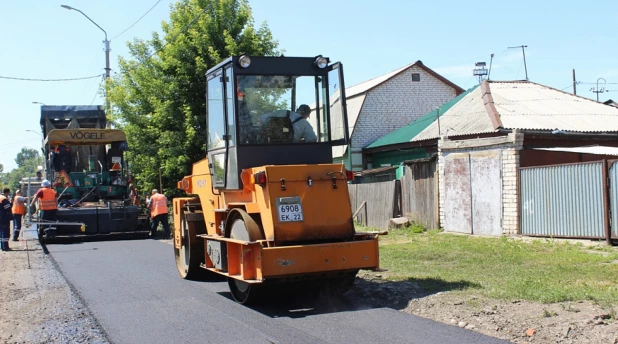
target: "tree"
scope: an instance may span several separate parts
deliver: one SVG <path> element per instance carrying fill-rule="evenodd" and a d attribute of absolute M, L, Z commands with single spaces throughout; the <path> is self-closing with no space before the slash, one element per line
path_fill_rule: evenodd
<path fill-rule="evenodd" d="M 18 167 L 3 175 L 2 181 L 6 186 L 10 188 L 12 192 L 20 188 L 20 182 L 22 178 L 35 175 L 39 165 L 43 165 L 43 159 L 37 150 L 23 147 L 16 157 L 15 161 Z"/>
<path fill-rule="evenodd" d="M 4 188 L 7 182 L 8 181 L 4 178 L 6 177 L 4 173 L 4 168 L 3 164 L 0 164 L 0 188 Z"/>
<path fill-rule="evenodd" d="M 33 149 L 26 148 L 24 147 L 17 155 L 15 159 L 15 161 L 18 167 L 22 167 L 32 161 L 32 159 L 39 157 L 39 154 L 37 150 Z"/>
<path fill-rule="evenodd" d="M 160 167 L 165 187 L 172 187 L 184 176 L 190 173 L 192 163 L 205 157 L 206 129 L 205 105 L 206 101 L 206 70 L 229 56 L 243 54 L 263 56 L 279 55 L 278 45 L 265 23 L 257 30 L 254 25 L 249 4 L 246 0 L 181 0 L 172 6 L 169 22 L 162 23 L 163 38 L 155 33 L 150 41 L 136 39 L 128 45 L 132 59 L 119 58 L 120 75 L 111 81 L 109 94 L 113 104 L 111 121 L 126 132 L 130 149 L 129 156 L 132 172 L 143 191 L 158 186 L 158 175 Z"/>

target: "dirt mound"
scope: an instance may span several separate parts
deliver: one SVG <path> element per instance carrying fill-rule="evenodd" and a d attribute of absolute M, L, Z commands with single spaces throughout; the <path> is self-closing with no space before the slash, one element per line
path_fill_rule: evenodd
<path fill-rule="evenodd" d="M 475 331 L 491 336 L 515 342 L 554 343 L 603 343 L 618 344 L 618 325 L 617 316 L 618 306 L 604 307 L 588 302 L 568 302 L 552 304 L 542 304 L 519 300 L 510 302 L 455 292 L 439 292 L 431 295 L 411 281 L 393 282 L 383 280 L 379 274 L 369 273 L 360 273 L 351 293 L 366 300 L 374 306 L 390 307 L 407 313 Z"/>

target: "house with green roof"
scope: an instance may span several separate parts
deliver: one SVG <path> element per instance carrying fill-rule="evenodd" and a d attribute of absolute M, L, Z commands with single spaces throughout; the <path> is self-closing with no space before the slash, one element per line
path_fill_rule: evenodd
<path fill-rule="evenodd" d="M 460 100 L 478 87 L 477 85 L 447 102 L 429 112 L 406 126 L 402 127 L 370 144 L 363 150 L 367 164 L 368 169 L 381 167 L 401 165 L 402 162 L 411 160 L 428 158 L 437 152 L 437 139 L 427 142 L 412 142 L 415 137 L 434 122 L 439 122 L 439 117 L 443 115 L 454 105 L 458 103 Z M 449 127 L 440 128 L 441 133 L 448 134 Z"/>
<path fill-rule="evenodd" d="M 345 88 L 348 124 L 350 135 L 350 145 L 333 147 L 333 161 L 345 163 L 348 169 L 358 171 L 366 169 L 367 163 L 363 156 L 363 149 L 373 142 L 390 133 L 414 121 L 428 112 L 461 94 L 464 90 L 426 66 L 420 60 L 393 71 L 353 86 Z"/>
<path fill-rule="evenodd" d="M 570 197 L 562 197 L 571 211 L 590 206 L 584 201 L 583 190 L 598 188 L 597 174 L 572 182 L 578 174 L 554 175 L 534 184 L 539 178 L 522 179 L 520 174 L 524 169 L 551 166 L 582 164 L 583 168 L 590 168 L 589 162 L 616 158 L 605 153 L 595 154 L 569 151 L 563 147 L 618 147 L 618 108 L 529 81 L 485 81 L 439 107 L 430 111 L 415 121 L 374 141 L 363 149 L 367 162 L 375 168 L 391 165 L 409 165 L 412 160 L 428 161 L 425 157 L 432 156 L 434 174 L 426 176 L 435 180 L 435 206 L 439 215 L 439 225 L 447 231 L 469 234 L 488 235 L 519 234 L 536 236 L 601 238 L 607 236 L 602 211 L 571 216 L 568 220 L 562 220 L 569 212 L 556 213 L 556 209 L 564 205 L 545 205 L 554 199 L 550 195 L 574 190 Z M 401 188 L 410 188 L 420 178 L 406 175 L 403 179 L 409 182 Z M 618 226 L 613 226 L 611 235 L 618 238 Z M 589 221 L 595 213 L 595 222 Z"/>

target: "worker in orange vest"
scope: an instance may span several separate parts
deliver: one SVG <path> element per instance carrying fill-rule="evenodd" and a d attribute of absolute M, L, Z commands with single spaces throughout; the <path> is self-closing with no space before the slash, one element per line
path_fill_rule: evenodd
<path fill-rule="evenodd" d="M 10 222 L 12 218 L 11 205 L 8 197 L 10 193 L 10 188 L 4 188 L 2 194 L 0 194 L 0 249 L 3 251 L 10 251 L 9 245 L 10 229 Z"/>
<path fill-rule="evenodd" d="M 40 215 L 40 219 L 45 222 L 55 222 L 57 217 L 57 206 L 56 191 L 51 188 L 51 184 L 48 180 L 44 180 L 41 184 L 42 187 L 36 192 L 30 205 L 34 205 L 34 202 L 38 200 L 39 204 Z M 43 231 L 47 234 L 49 230 L 49 226 L 44 225 L 40 227 L 42 227 Z"/>
<path fill-rule="evenodd" d="M 170 230 L 168 222 L 168 214 L 167 199 L 164 195 L 159 193 L 157 189 L 152 189 L 152 195 L 149 199 L 147 205 L 150 210 L 152 220 L 151 225 L 151 238 L 155 238 L 157 229 L 160 222 L 164 229 L 165 240 L 170 237 Z"/>
<path fill-rule="evenodd" d="M 129 185 L 128 186 L 129 191 L 131 200 L 131 203 L 134 205 L 139 205 L 140 203 L 140 201 L 138 197 L 137 191 L 133 183 L 133 182 L 132 178 L 129 178 L 128 181 Z"/>
<path fill-rule="evenodd" d="M 12 240 L 17 242 L 20 233 L 23 215 L 26 213 L 26 207 L 27 197 L 23 197 L 21 190 L 17 190 L 13 198 L 12 212 L 13 216 L 13 235 Z"/>

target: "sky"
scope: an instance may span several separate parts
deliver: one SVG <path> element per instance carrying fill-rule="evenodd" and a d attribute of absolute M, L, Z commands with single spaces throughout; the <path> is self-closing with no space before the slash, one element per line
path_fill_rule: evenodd
<path fill-rule="evenodd" d="M 493 53 L 491 80 L 523 80 L 527 68 L 528 80 L 572 93 L 572 70 L 576 69 L 577 95 L 602 101 L 618 98 L 618 0 L 585 1 L 554 0 L 486 1 L 345 0 L 315 1 L 287 0 L 250 0 L 256 27 L 267 24 L 287 56 L 315 56 L 320 54 L 343 63 L 347 87 L 387 73 L 418 60 L 464 89 L 472 88 L 479 81 L 472 74 L 476 62 L 489 62 Z M 80 13 L 61 8 L 63 3 L 81 10 L 106 31 L 111 42 L 110 65 L 114 77 L 119 56 L 129 58 L 126 42 L 136 38 L 149 39 L 155 31 L 161 32 L 161 22 L 169 19 L 171 0 L 22 0 L 4 2 L 0 16 L 0 77 L 43 79 L 78 78 L 104 74 L 105 63 L 103 45 L 104 33 Z M 41 149 L 40 106 L 33 101 L 51 105 L 99 105 L 105 102 L 98 90 L 102 79 L 97 77 L 78 81 L 47 82 L 0 79 L 0 161 L 6 172 L 16 167 L 14 159 L 23 147 Z M 508 49 L 525 45 L 525 68 L 521 48 Z M 591 88 L 605 89 L 603 93 L 592 93 Z M 137 24 L 128 28 L 149 11 Z"/>

